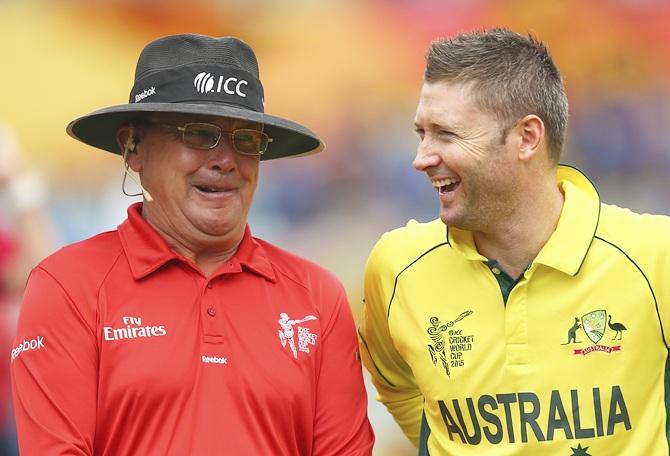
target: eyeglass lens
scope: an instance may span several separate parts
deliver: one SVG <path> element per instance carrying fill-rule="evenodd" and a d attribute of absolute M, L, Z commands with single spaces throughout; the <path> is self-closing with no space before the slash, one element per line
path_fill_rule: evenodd
<path fill-rule="evenodd" d="M 185 143 L 194 148 L 207 149 L 215 147 L 220 139 L 220 135 L 224 133 L 231 136 L 233 147 L 240 153 L 250 155 L 258 155 L 263 153 L 267 147 L 268 143 L 268 138 L 266 134 L 260 131 L 251 129 L 237 129 L 232 132 L 223 132 L 217 125 L 195 123 L 185 125 L 183 132 L 183 139 Z"/>

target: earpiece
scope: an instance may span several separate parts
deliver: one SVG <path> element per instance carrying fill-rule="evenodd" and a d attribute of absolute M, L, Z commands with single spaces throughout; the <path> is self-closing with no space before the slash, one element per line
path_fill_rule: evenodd
<path fill-rule="evenodd" d="M 124 146 L 124 158 L 127 153 L 131 153 L 135 151 L 136 145 L 136 143 L 134 137 L 134 127 L 131 123 L 129 132 L 128 137 Z"/>
<path fill-rule="evenodd" d="M 124 179 L 122 185 L 124 194 L 131 196 L 138 196 L 136 195 L 129 195 L 125 190 L 125 182 L 126 176 L 128 177 L 140 187 L 142 194 L 147 202 L 152 202 L 153 198 L 148 190 L 144 189 L 140 182 L 129 172 L 129 167 L 126 162 L 125 169 Z"/>
<path fill-rule="evenodd" d="M 138 196 L 128 194 L 125 189 L 125 182 L 127 176 L 140 187 L 142 194 L 147 202 L 152 202 L 153 198 L 148 191 L 144 189 L 140 182 L 129 172 L 129 165 L 126 158 L 128 153 L 134 153 L 136 148 L 137 143 L 134 138 L 134 125 L 130 124 L 129 130 L 128 137 L 125 143 L 124 148 L 123 156 L 125 168 L 124 176 L 122 184 L 122 192 L 128 196 Z"/>

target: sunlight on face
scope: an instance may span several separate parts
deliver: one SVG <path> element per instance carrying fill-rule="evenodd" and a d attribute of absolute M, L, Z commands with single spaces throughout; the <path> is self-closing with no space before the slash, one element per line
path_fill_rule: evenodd
<path fill-rule="evenodd" d="M 420 140 L 414 165 L 417 170 L 425 172 L 438 193 L 440 201 L 440 216 L 443 222 L 456 227 L 475 231 L 489 229 L 496 221 L 510 215 L 517 200 L 518 189 L 514 177 L 515 152 L 500 135 L 502 129 L 496 116 L 479 110 L 471 100 L 469 94 L 469 85 L 444 82 L 423 84 L 415 118 L 415 127 Z"/>

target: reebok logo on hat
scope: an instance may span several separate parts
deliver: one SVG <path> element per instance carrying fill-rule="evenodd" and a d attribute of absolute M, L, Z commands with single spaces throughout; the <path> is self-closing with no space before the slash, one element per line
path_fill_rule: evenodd
<path fill-rule="evenodd" d="M 152 95 L 156 94 L 156 88 L 154 87 L 150 87 L 152 88 L 147 89 L 140 93 L 135 95 L 135 103 L 136 103 Z"/>

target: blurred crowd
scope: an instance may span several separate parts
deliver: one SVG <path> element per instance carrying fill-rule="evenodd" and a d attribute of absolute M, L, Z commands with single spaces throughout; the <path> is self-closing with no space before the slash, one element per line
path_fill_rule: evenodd
<path fill-rule="evenodd" d="M 126 103 L 136 57 L 144 44 L 160 35 L 182 32 L 240 36 L 257 50 L 262 78 L 266 85 L 266 110 L 302 121 L 326 140 L 326 151 L 316 156 L 263 163 L 251 219 L 253 233 L 328 267 L 346 284 L 355 317 L 360 314 L 363 264 L 370 249 L 381 233 L 406 223 L 409 218 L 425 221 L 437 217 L 438 202 L 427 180 L 411 166 L 417 142 L 413 130 L 413 114 L 421 82 L 424 52 L 431 39 L 457 31 L 503 24 L 521 33 L 532 32 L 548 44 L 564 75 L 570 102 L 569 142 L 563 162 L 582 168 L 595 183 L 604 202 L 617 202 L 640 212 L 670 213 L 670 65 L 668 55 L 670 39 L 670 4 L 666 1 L 551 2 L 475 0 L 262 1 L 210 1 L 28 0 L 0 2 L 0 43 L 4 66 L 0 78 L 4 101 L 0 105 L 0 338 L 5 355 L 0 367 L 0 411 L 9 410 L 7 370 L 17 308 L 27 273 L 40 259 L 62 245 L 117 227 L 133 200 L 121 194 L 122 163 L 119 157 L 90 149 L 68 138 L 63 129 L 68 122 L 101 106 Z M 376 455 L 397 456 L 416 454 L 375 399 L 369 385 L 371 420 L 377 434 Z M 0 423 L 5 438 L 0 455 L 14 455 L 11 416 L 8 412 Z"/>
<path fill-rule="evenodd" d="M 3 357 L 0 369 L 0 455 L 17 455 L 17 447 L 14 435 L 14 425 L 10 401 L 10 387 L 8 371 L 14 331 L 20 299 L 26 279 L 30 269 L 53 250 L 57 244 L 55 230 L 47 206 L 47 185 L 39 171 L 25 166 L 22 161 L 21 150 L 12 129 L 6 125 L 0 125 L 0 321 L 0 347 Z"/>

